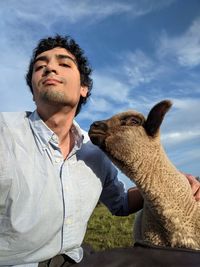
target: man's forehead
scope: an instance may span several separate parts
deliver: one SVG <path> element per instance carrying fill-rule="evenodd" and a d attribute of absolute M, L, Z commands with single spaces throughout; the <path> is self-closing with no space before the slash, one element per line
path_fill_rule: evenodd
<path fill-rule="evenodd" d="M 75 62 L 76 60 L 76 59 L 74 55 L 64 48 L 59 47 L 55 47 L 55 48 L 48 50 L 45 51 L 41 53 L 36 56 L 35 60 L 39 59 L 41 57 L 48 57 L 46 58 L 53 56 L 64 55 L 62 56 L 66 55 L 68 59 L 69 57 L 69 59 L 72 58 Z"/>

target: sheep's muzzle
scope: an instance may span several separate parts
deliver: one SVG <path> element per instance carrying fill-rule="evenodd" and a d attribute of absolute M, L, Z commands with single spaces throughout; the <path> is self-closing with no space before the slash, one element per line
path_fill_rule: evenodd
<path fill-rule="evenodd" d="M 91 125 L 88 133 L 91 140 L 93 144 L 94 144 L 102 148 L 105 144 L 106 133 L 108 129 L 108 128 L 107 124 L 103 121 L 97 121 L 91 124 Z"/>

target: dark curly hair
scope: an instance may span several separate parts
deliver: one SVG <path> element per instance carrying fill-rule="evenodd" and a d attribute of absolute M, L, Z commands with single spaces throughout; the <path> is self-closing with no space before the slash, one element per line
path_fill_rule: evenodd
<path fill-rule="evenodd" d="M 32 75 L 34 63 L 37 56 L 43 52 L 50 50 L 57 47 L 65 48 L 68 51 L 73 55 L 74 55 L 76 60 L 78 69 L 80 73 L 80 81 L 82 86 L 87 86 L 88 88 L 88 92 L 86 97 L 81 96 L 77 107 L 76 114 L 77 115 L 80 111 L 83 103 L 84 105 L 91 94 L 91 91 L 93 84 L 91 77 L 92 70 L 89 64 L 88 60 L 84 54 L 84 52 L 80 47 L 75 41 L 75 40 L 68 36 L 65 36 L 57 35 L 54 37 L 48 37 L 40 40 L 37 46 L 33 51 L 33 53 L 26 76 L 26 81 L 33 95 L 32 82 Z"/>

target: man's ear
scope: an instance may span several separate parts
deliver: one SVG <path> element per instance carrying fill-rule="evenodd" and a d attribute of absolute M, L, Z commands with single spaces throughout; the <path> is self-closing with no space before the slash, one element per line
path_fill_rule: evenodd
<path fill-rule="evenodd" d="M 85 98 L 87 95 L 88 91 L 88 87 L 86 86 L 81 86 L 81 88 L 80 95 Z"/>
<path fill-rule="evenodd" d="M 150 111 L 148 115 L 147 119 L 144 125 L 144 127 L 148 135 L 153 137 L 157 134 L 159 130 L 165 115 L 168 111 L 172 105 L 172 102 L 169 100 L 164 100 L 155 105 Z"/>

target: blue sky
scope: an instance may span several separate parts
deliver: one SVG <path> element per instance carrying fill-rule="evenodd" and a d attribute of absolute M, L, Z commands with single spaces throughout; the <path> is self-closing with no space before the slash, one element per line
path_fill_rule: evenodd
<path fill-rule="evenodd" d="M 0 69 L 1 76 L 0 83 L 1 104 L 0 111 L 12 111 L 33 110 L 35 107 L 24 78 L 32 51 L 39 39 L 57 33 L 72 36 L 84 50 L 93 68 L 94 87 L 91 98 L 77 119 L 83 128 L 87 130 L 92 121 L 107 118 L 115 113 L 129 109 L 135 109 L 147 115 L 150 108 L 157 102 L 164 99 L 172 99 L 173 107 L 166 117 L 161 128 L 162 142 L 170 158 L 179 170 L 200 176 L 200 39 L 200 0 L 123 0 L 119 1 L 105 0 L 33 0 L 0 0 L 0 30 L 1 34 L 0 43 L 0 56 L 1 60 Z M 121 173 L 120 178 L 125 179 Z"/>

